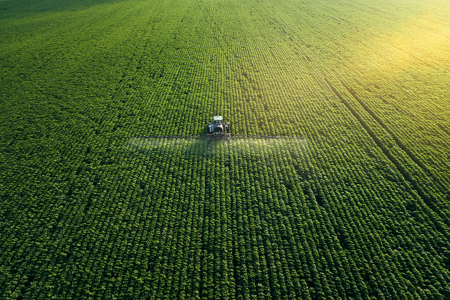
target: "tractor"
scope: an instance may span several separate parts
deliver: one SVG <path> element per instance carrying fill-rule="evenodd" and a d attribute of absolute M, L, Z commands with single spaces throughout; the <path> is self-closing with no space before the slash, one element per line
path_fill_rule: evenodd
<path fill-rule="evenodd" d="M 226 122 L 226 121 L 223 116 L 214 116 L 211 122 L 209 124 L 208 122 L 207 130 L 207 134 L 208 144 L 214 139 L 224 139 L 228 141 L 229 142 L 231 137 L 230 130 L 230 124 Z"/>

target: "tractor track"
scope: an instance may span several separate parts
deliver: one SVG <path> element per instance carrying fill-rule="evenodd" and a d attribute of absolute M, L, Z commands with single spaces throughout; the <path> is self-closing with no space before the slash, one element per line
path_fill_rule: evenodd
<path fill-rule="evenodd" d="M 413 176 L 404 164 L 403 164 L 397 159 L 363 119 L 360 115 L 344 98 L 331 82 L 326 77 L 324 79 L 334 94 L 337 96 L 350 112 L 357 120 L 375 143 L 389 160 L 395 168 L 402 176 L 406 182 L 408 182 L 411 188 L 420 198 L 427 207 L 437 215 L 446 226 L 450 226 L 447 216 L 440 211 L 439 206 L 438 199 L 429 197 L 429 192 L 416 181 Z M 397 145 L 412 161 L 412 158 L 397 144 Z M 428 175 L 426 170 L 422 170 Z M 434 187 L 439 189 L 439 185 Z M 436 226 L 440 226 L 438 223 Z"/>
<path fill-rule="evenodd" d="M 337 90 L 331 82 L 327 78 L 323 78 L 333 92 L 340 100 L 350 112 L 354 116 L 369 135 L 375 143 L 382 151 L 384 154 L 391 162 L 395 167 L 402 175 L 409 182 L 414 186 L 411 181 L 411 176 L 404 168 L 400 168 L 401 163 L 393 156 L 383 143 L 376 135 L 370 127 L 355 110 L 351 106 Z M 417 191 L 416 187 L 415 188 Z"/>

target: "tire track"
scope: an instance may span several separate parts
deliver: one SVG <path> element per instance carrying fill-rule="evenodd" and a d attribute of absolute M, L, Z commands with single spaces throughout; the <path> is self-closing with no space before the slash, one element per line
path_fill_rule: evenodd
<path fill-rule="evenodd" d="M 341 101 L 351 113 L 358 121 L 369 135 L 375 143 L 382 151 L 387 158 L 388 158 L 398 171 L 414 188 L 418 195 L 420 195 L 423 200 L 424 195 L 421 191 L 420 187 L 417 186 L 411 175 L 402 165 L 390 152 L 383 143 L 376 135 L 369 126 L 362 118 L 351 106 L 337 90 L 331 82 L 327 78 L 323 78 L 333 92 Z"/>
<path fill-rule="evenodd" d="M 365 122 L 361 116 L 340 93 L 330 81 L 326 78 L 323 78 L 333 92 L 341 101 L 351 113 L 358 121 L 371 138 L 389 160 L 393 164 L 395 168 L 409 184 L 415 195 L 419 196 L 422 201 L 428 208 L 432 212 L 436 214 L 433 222 L 438 229 L 447 230 L 450 225 L 449 219 L 442 207 L 444 202 L 441 197 L 434 195 L 432 190 L 431 191 L 414 179 L 413 175 L 407 170 L 406 166 L 399 161 L 384 144 L 382 140 L 378 137 L 368 124 Z"/>
<path fill-rule="evenodd" d="M 440 192 L 444 193 L 447 192 L 443 189 L 441 183 L 440 185 L 441 180 L 434 175 L 429 168 L 408 149 L 394 133 L 361 99 L 357 96 L 355 91 L 344 82 L 340 80 L 341 83 L 345 88 L 352 96 L 371 117 L 385 130 L 387 131 L 392 138 L 396 144 L 414 163 L 422 169 L 422 171 L 436 183 L 437 181 L 437 187 Z"/>

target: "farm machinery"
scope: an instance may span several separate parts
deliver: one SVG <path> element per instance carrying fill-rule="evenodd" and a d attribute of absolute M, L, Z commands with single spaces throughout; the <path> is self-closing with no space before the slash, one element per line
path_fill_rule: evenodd
<path fill-rule="evenodd" d="M 208 124 L 207 130 L 208 132 L 207 134 L 208 144 L 212 141 L 210 140 L 219 139 L 224 139 L 228 141 L 226 142 L 229 142 L 231 138 L 230 127 L 230 123 L 227 123 L 223 116 L 214 116 L 212 121 Z"/>
<path fill-rule="evenodd" d="M 208 146 L 213 140 L 225 140 L 229 144 L 232 139 L 306 139 L 302 137 L 271 136 L 251 135 L 237 135 L 235 134 L 231 135 L 231 126 L 229 122 L 227 122 L 223 116 L 213 116 L 212 120 L 207 124 L 207 135 L 199 135 L 191 136 L 193 135 L 175 136 L 168 135 L 152 136 L 134 136 L 130 138 L 158 139 L 207 139 Z"/>

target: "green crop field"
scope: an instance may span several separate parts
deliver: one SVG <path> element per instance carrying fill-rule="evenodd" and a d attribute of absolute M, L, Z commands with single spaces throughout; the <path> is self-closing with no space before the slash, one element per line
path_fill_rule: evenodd
<path fill-rule="evenodd" d="M 0 0 L 0 299 L 450 299 L 450 2 L 446 0 L 94 0 Z M 247 135 L 251 138 L 207 143 L 204 139 L 142 138 L 146 136 L 203 136 L 213 115 L 222 115 L 230 122 L 232 135 Z M 259 138 L 263 136 L 292 137 L 288 139 Z"/>

